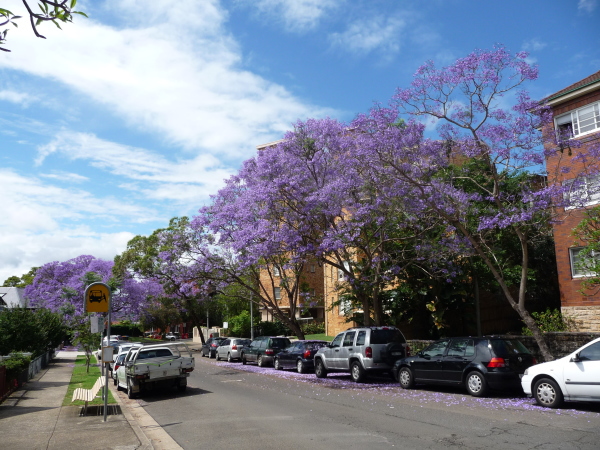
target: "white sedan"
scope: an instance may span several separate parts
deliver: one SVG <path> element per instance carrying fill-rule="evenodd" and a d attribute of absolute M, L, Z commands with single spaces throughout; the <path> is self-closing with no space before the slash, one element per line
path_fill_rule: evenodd
<path fill-rule="evenodd" d="M 600 337 L 581 347 L 571 354 L 556 360 L 532 366 L 525 370 L 521 383 L 525 394 L 534 397 L 539 405 L 552 408 L 557 408 L 565 401 L 600 401 Z"/>

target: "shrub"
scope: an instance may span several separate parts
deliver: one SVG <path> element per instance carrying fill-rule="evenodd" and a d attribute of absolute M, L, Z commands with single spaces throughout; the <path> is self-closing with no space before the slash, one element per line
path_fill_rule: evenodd
<path fill-rule="evenodd" d="M 565 316 L 557 309 L 552 310 L 548 309 L 543 312 L 533 312 L 532 316 L 542 332 L 553 332 L 572 331 L 576 331 L 577 327 L 576 321 L 572 318 L 568 316 Z M 528 336 L 532 335 L 531 331 L 526 326 L 522 330 L 522 334 Z"/>
<path fill-rule="evenodd" d="M 7 380 L 12 380 L 17 378 L 22 371 L 28 367 L 32 357 L 16 352 L 18 353 L 11 353 L 9 358 L 0 361 L 0 365 L 4 366 L 6 368 Z"/>
<path fill-rule="evenodd" d="M 312 322 L 314 323 L 304 323 L 300 326 L 305 335 L 318 334 L 324 334 L 325 332 L 325 324 L 323 323 L 316 323 Z"/>

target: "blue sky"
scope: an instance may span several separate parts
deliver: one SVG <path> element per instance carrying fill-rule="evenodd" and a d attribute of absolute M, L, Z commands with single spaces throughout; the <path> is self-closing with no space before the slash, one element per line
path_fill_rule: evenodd
<path fill-rule="evenodd" d="M 429 58 L 442 67 L 478 48 L 487 50 L 500 43 L 513 52 L 526 50 L 540 70 L 540 78 L 527 87 L 534 98 L 541 98 L 600 70 L 600 0 L 540 0 L 491 2 L 459 0 L 157 0 L 79 0 L 78 6 L 90 19 L 78 18 L 60 31 L 47 24 L 40 28 L 47 40 L 35 38 L 25 19 L 8 33 L 8 46 L 13 52 L 0 54 L 0 197 L 4 211 L 0 216 L 0 280 L 25 273 L 33 266 L 86 254 L 108 259 L 123 251 L 129 238 L 166 226 L 171 217 L 194 214 L 222 185 L 223 179 L 236 172 L 241 162 L 255 154 L 257 145 L 277 140 L 299 118 L 332 116 L 346 121 L 378 102 L 387 103 L 397 87 L 407 87 L 416 69 Z M 21 0 L 0 0 L 0 7 L 24 14 Z"/>

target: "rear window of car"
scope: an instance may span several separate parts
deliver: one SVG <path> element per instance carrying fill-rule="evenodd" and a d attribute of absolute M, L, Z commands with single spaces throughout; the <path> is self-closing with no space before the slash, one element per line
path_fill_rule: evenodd
<path fill-rule="evenodd" d="M 327 343 L 323 342 L 314 342 L 310 343 L 307 343 L 305 348 L 309 350 L 317 350 L 327 345 Z"/>
<path fill-rule="evenodd" d="M 523 353 L 529 354 L 530 352 L 519 340 L 513 339 L 492 339 L 491 342 L 492 348 L 497 357 L 506 357 L 510 355 L 518 354 Z"/>
<path fill-rule="evenodd" d="M 290 345 L 290 341 L 286 338 L 272 338 L 271 341 L 271 346 L 275 348 L 284 348 Z"/>
<path fill-rule="evenodd" d="M 234 343 L 239 346 L 249 346 L 251 342 L 250 340 L 235 340 L 235 342 Z"/>
<path fill-rule="evenodd" d="M 401 332 L 397 329 L 372 329 L 371 332 L 371 338 L 370 343 L 371 345 L 380 344 L 396 343 L 400 343 L 404 344 L 406 342 Z"/>

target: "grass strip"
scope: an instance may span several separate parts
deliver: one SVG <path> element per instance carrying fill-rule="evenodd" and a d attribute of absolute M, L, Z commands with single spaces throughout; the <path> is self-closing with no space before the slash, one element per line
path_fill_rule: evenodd
<path fill-rule="evenodd" d="M 312 334 L 308 335 L 305 335 L 305 339 L 308 340 L 315 340 L 332 341 L 334 337 L 335 336 L 328 336 L 324 334 Z"/>
<path fill-rule="evenodd" d="M 95 356 L 92 356 L 89 370 L 89 374 L 86 370 L 86 359 L 84 355 L 77 355 L 75 365 L 72 375 L 65 398 L 64 398 L 62 406 L 77 405 L 84 405 L 85 401 L 71 401 L 75 389 L 80 388 L 91 389 L 101 374 L 100 368 L 96 365 L 91 365 L 96 362 Z M 93 401 L 89 401 L 88 405 L 103 405 L 104 401 L 101 397 L 102 390 L 101 389 L 97 396 Z M 108 394 L 108 403 L 112 404 L 116 403 L 111 391 L 109 389 Z M 113 381 L 109 376 L 109 384 Z"/>

